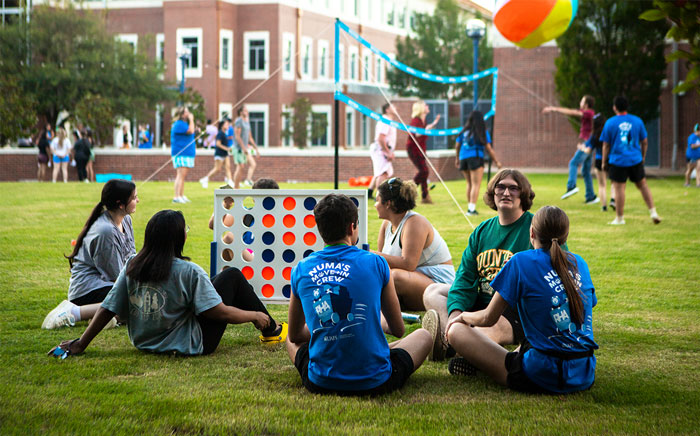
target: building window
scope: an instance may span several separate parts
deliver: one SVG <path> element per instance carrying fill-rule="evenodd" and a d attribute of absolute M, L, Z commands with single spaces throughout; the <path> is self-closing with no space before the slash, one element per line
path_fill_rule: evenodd
<path fill-rule="evenodd" d="M 290 33 L 283 33 L 283 79 L 288 80 L 294 80 L 294 34 Z"/>
<path fill-rule="evenodd" d="M 220 57 L 219 61 L 220 65 L 219 73 L 219 77 L 222 78 L 232 79 L 233 75 L 232 63 L 233 49 L 232 45 L 233 43 L 233 32 L 230 30 L 220 29 Z"/>
<path fill-rule="evenodd" d="M 369 117 L 363 114 L 361 118 L 361 143 L 364 144 L 370 144 L 370 126 Z"/>
<path fill-rule="evenodd" d="M 355 132 L 354 117 L 355 113 L 354 109 L 350 108 L 351 107 L 346 107 L 346 122 L 345 126 L 346 132 L 346 146 L 351 147 L 355 145 Z"/>
<path fill-rule="evenodd" d="M 232 103 L 219 103 L 218 112 L 219 118 L 217 119 L 222 120 L 227 117 L 233 119 L 232 115 L 233 109 Z"/>
<path fill-rule="evenodd" d="M 377 57 L 375 61 L 375 79 L 377 83 L 383 83 L 383 62 L 382 58 L 378 57 Z"/>
<path fill-rule="evenodd" d="M 386 24 L 390 26 L 394 26 L 396 21 L 395 18 L 395 6 L 393 1 L 389 0 L 387 3 L 386 8 Z"/>
<path fill-rule="evenodd" d="M 135 54 L 137 52 L 138 38 L 138 34 L 132 33 L 128 34 L 120 34 L 116 37 L 119 41 L 128 43 L 132 48 Z"/>
<path fill-rule="evenodd" d="M 201 28 L 181 28 L 176 30 L 177 46 L 176 50 L 177 62 L 177 79 L 181 81 L 181 61 L 180 56 L 183 54 L 189 54 L 185 62 L 185 78 L 202 78 L 202 54 L 203 40 Z"/>
<path fill-rule="evenodd" d="M 354 46 L 349 48 L 349 72 L 348 76 L 349 80 L 357 80 L 358 76 L 357 72 L 358 62 L 358 48 Z"/>
<path fill-rule="evenodd" d="M 319 40 L 317 44 L 318 46 L 318 78 L 328 78 L 328 54 L 329 48 L 328 41 L 323 40 Z"/>
<path fill-rule="evenodd" d="M 331 109 L 330 105 L 312 105 L 312 109 L 310 127 L 311 146 L 328 146 L 330 142 L 330 119 Z"/>
<path fill-rule="evenodd" d="M 164 50 L 164 34 L 159 32 L 156 36 L 156 45 L 155 58 L 159 63 L 163 63 L 165 55 Z M 164 75 L 159 73 L 159 79 L 162 80 L 164 79 Z"/>
<path fill-rule="evenodd" d="M 251 134 L 258 147 L 263 147 L 268 145 L 269 109 L 269 104 L 245 104 L 249 112 L 249 120 L 251 128 Z"/>
<path fill-rule="evenodd" d="M 361 70 L 361 77 L 364 82 L 369 82 L 371 74 L 370 73 L 372 69 L 371 54 L 368 50 L 363 50 L 363 54 Z"/>
<path fill-rule="evenodd" d="M 263 31 L 261 32 L 244 32 L 244 79 L 264 79 L 268 77 L 269 69 L 269 32 Z"/>
<path fill-rule="evenodd" d="M 303 79 L 308 79 L 312 78 L 312 61 L 313 63 L 312 54 L 312 39 L 307 37 L 302 37 L 301 56 L 302 54 L 301 63 L 302 70 L 301 73 Z"/>
<path fill-rule="evenodd" d="M 291 116 L 291 108 L 283 104 L 281 113 L 282 117 L 281 122 L 282 128 L 282 132 L 287 131 L 291 134 L 293 131 Z M 293 139 L 291 135 L 287 137 L 281 137 L 282 145 L 289 147 L 293 145 Z"/>

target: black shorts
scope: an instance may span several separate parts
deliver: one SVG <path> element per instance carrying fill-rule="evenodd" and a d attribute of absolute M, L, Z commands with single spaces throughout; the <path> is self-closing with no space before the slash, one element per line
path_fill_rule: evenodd
<path fill-rule="evenodd" d="M 107 286 L 102 288 L 96 289 L 92 291 L 87 294 L 70 301 L 74 304 L 78 306 L 83 306 L 91 304 L 101 303 L 106 297 L 109 292 L 112 288 L 112 286 Z"/>
<path fill-rule="evenodd" d="M 414 364 L 409 354 L 406 350 L 399 348 L 390 349 L 390 357 L 392 368 L 392 373 L 389 379 L 383 384 L 372 389 L 352 391 L 338 390 L 328 389 L 317 385 L 310 381 L 308 377 L 309 354 L 308 343 L 304 343 L 298 350 L 296 355 L 294 364 L 300 374 L 304 386 L 310 393 L 325 394 L 335 394 L 343 396 L 374 396 L 388 393 L 400 389 L 405 383 L 414 370 Z"/>
<path fill-rule="evenodd" d="M 641 162 L 636 165 L 628 167 L 622 167 L 611 164 L 609 164 L 608 175 L 611 180 L 618 183 L 622 183 L 626 182 L 629 177 L 630 182 L 636 183 L 640 182 L 645 176 L 644 164 Z"/>
<path fill-rule="evenodd" d="M 594 167 L 599 171 L 602 171 L 602 159 L 595 159 Z"/>
<path fill-rule="evenodd" d="M 517 351 L 509 352 L 506 354 L 505 361 L 505 366 L 507 373 L 507 387 L 510 389 L 522 392 L 537 393 L 551 393 L 551 392 L 541 387 L 528 378 L 523 369 L 522 362 L 525 354 L 531 347 L 530 343 L 525 340 Z"/>
<path fill-rule="evenodd" d="M 525 340 L 525 334 L 523 329 L 522 324 L 517 311 L 512 309 L 510 305 L 506 305 L 506 307 L 501 315 L 510 323 L 513 333 L 514 339 L 514 344 L 522 344 Z M 472 312 L 485 309 L 487 307 L 481 304 L 477 304 L 467 311 Z"/>
<path fill-rule="evenodd" d="M 460 160 L 460 165 L 459 169 L 462 171 L 475 170 L 484 166 L 484 159 L 481 157 L 471 157 L 464 159 Z"/>

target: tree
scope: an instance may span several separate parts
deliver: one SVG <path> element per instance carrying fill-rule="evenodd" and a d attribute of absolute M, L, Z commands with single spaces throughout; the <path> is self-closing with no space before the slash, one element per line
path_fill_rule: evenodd
<path fill-rule="evenodd" d="M 16 78 L 12 76 L 0 76 L 0 121 L 0 146 L 4 146 L 9 142 L 21 137 L 27 137 L 31 136 L 31 128 L 36 125 L 35 107 L 36 102 L 32 97 L 26 98 L 21 94 L 18 82 Z"/>
<path fill-rule="evenodd" d="M 629 1 L 615 0 L 588 0 L 579 2 L 578 12 L 569 29 L 556 40 L 561 53 L 556 60 L 555 86 L 562 106 L 577 107 L 583 94 L 589 94 L 596 98 L 596 109 L 607 116 L 613 116 L 612 103 L 616 95 L 625 95 L 630 103 L 630 111 L 649 122 L 658 116 L 661 81 L 665 77 L 664 38 L 669 26 L 661 22 L 651 24 L 638 19 L 641 12 L 651 7 L 652 0 Z"/>
<path fill-rule="evenodd" d="M 433 14 L 415 13 L 413 32 L 405 38 L 397 38 L 396 44 L 397 60 L 415 69 L 442 76 L 457 76 L 473 74 L 473 42 L 466 34 L 466 22 L 463 11 L 454 0 L 439 0 Z M 473 88 L 470 83 L 447 85 L 420 79 L 390 67 L 387 71 L 387 78 L 393 92 L 402 96 L 417 96 L 423 98 L 440 98 L 456 100 L 472 98 Z M 487 45 L 486 38 L 482 38 L 479 45 L 479 64 L 481 71 L 492 65 L 492 49 Z M 482 84 L 481 89 L 487 89 Z"/>
<path fill-rule="evenodd" d="M 17 78 L 22 92 L 25 96 L 31 96 L 36 100 L 38 113 L 54 125 L 59 113 L 65 110 L 72 114 L 84 99 L 98 99 L 109 104 L 113 119 L 120 118 L 134 119 L 152 113 L 158 103 L 175 101 L 177 95 L 159 77 L 163 70 L 162 65 L 144 54 L 143 46 L 137 54 L 130 44 L 118 41 L 104 30 L 102 15 L 88 10 L 78 11 L 68 2 L 61 8 L 37 7 L 33 9 L 30 23 L 23 20 L 0 30 L 0 76 L 12 76 Z"/>
<path fill-rule="evenodd" d="M 688 43 L 688 50 L 680 48 L 669 54 L 666 58 L 668 62 L 683 59 L 688 63 L 688 72 L 684 81 L 676 86 L 672 91 L 676 93 L 684 92 L 694 89 L 700 94 L 700 0 L 680 0 L 668 1 L 654 0 L 654 8 L 641 13 L 640 18 L 649 21 L 656 21 L 668 18 L 672 25 L 665 37 L 677 41 L 684 41 Z"/>
<path fill-rule="evenodd" d="M 327 124 L 327 118 L 313 117 L 311 101 L 307 98 L 303 97 L 299 97 L 292 102 L 290 110 L 283 112 L 283 118 L 290 120 L 289 124 L 286 124 L 281 133 L 282 139 L 292 139 L 295 145 L 299 148 L 303 148 L 307 146 L 309 142 L 309 138 L 317 138 L 326 134 Z"/>

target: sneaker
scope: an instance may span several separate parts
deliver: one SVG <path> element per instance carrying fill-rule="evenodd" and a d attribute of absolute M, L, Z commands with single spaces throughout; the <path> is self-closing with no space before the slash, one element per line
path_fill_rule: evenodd
<path fill-rule="evenodd" d="M 476 216 L 478 215 L 478 211 L 474 210 L 468 210 L 466 213 L 467 216 Z"/>
<path fill-rule="evenodd" d="M 220 189 L 233 189 L 232 187 L 234 184 L 233 180 L 226 178 L 225 179 L 225 185 L 229 185 L 228 186 L 227 188 L 223 188 L 223 187 Z"/>
<path fill-rule="evenodd" d="M 616 210 L 615 203 L 615 199 L 611 199 L 609 205 L 610 208 L 614 211 Z"/>
<path fill-rule="evenodd" d="M 180 197 L 175 197 L 177 198 L 173 198 L 172 202 L 175 203 L 186 203 L 186 201 Z"/>
<path fill-rule="evenodd" d="M 200 179 L 199 180 L 199 181 L 203 188 L 208 188 L 208 177 L 204 177 Z"/>
<path fill-rule="evenodd" d="M 422 327 L 428 331 L 433 339 L 433 344 L 428 357 L 432 361 L 442 361 L 445 357 L 445 345 L 441 337 L 439 314 L 433 309 L 429 309 L 422 318 Z"/>
<path fill-rule="evenodd" d="M 252 187 L 254 183 L 253 182 L 252 180 L 248 179 L 246 179 L 243 183 L 244 185 Z"/>
<path fill-rule="evenodd" d="M 183 195 L 181 198 L 181 201 L 182 199 L 184 203 L 189 203 L 192 201 L 187 198 L 187 197 Z"/>
<path fill-rule="evenodd" d="M 288 323 L 282 322 L 278 327 L 278 328 L 274 335 L 268 336 L 259 335 L 259 338 L 262 343 L 270 344 L 277 343 L 282 343 L 286 341 L 288 330 Z"/>
<path fill-rule="evenodd" d="M 684 185 L 683 186 L 687 188 L 688 187 L 690 187 L 690 184 L 688 183 L 684 183 Z"/>
<path fill-rule="evenodd" d="M 115 316 L 107 323 L 103 329 L 104 330 L 115 328 L 119 326 L 116 316 Z"/>
<path fill-rule="evenodd" d="M 464 358 L 462 357 L 455 357 L 449 360 L 448 369 L 449 373 L 453 375 L 470 376 L 475 375 L 478 369 L 475 367 Z"/>
<path fill-rule="evenodd" d="M 605 205 L 604 204 L 601 208 L 602 212 L 606 212 L 607 210 L 607 206 Z"/>
<path fill-rule="evenodd" d="M 657 215 L 652 215 L 651 218 L 654 224 L 660 224 L 661 222 L 661 218 Z"/>
<path fill-rule="evenodd" d="M 618 219 L 616 216 L 616 218 L 608 224 L 613 225 L 622 225 L 626 224 L 624 219 Z"/>
<path fill-rule="evenodd" d="M 569 190 L 564 194 L 561 197 L 562 200 L 567 198 L 579 192 L 579 190 L 577 187 L 573 187 L 575 188 Z"/>
<path fill-rule="evenodd" d="M 585 202 L 586 205 L 595 204 L 599 203 L 600 201 L 599 196 L 598 198 L 597 196 L 592 199 Z"/>
<path fill-rule="evenodd" d="M 42 329 L 53 329 L 65 326 L 75 326 L 75 317 L 72 315 L 71 310 L 73 304 L 66 300 L 64 300 L 46 316 L 42 324 Z"/>
<path fill-rule="evenodd" d="M 432 198 L 429 195 L 427 196 L 421 200 L 421 203 L 424 204 L 433 204 Z"/>

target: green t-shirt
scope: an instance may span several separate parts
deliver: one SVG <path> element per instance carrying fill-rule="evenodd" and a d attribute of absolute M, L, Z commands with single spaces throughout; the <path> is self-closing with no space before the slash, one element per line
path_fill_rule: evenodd
<path fill-rule="evenodd" d="M 506 226 L 500 225 L 497 216 L 481 223 L 471 234 L 455 279 L 448 294 L 447 306 L 448 314 L 454 310 L 465 311 L 472 311 L 484 308 L 489 304 L 494 292 L 490 285 L 491 281 L 514 254 L 532 248 L 529 235 L 533 214 L 527 211 L 515 222 Z"/>

